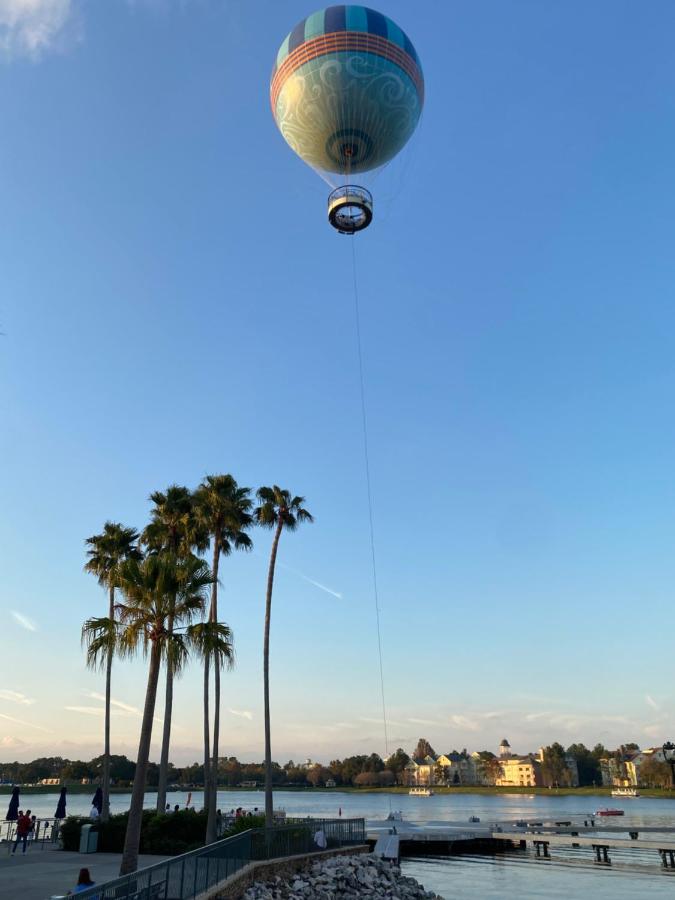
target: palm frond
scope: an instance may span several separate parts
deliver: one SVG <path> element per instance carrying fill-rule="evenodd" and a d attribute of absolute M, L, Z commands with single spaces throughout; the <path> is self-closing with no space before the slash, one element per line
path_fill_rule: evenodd
<path fill-rule="evenodd" d="M 104 668 L 108 658 L 114 655 L 116 651 L 119 637 L 118 632 L 119 627 L 117 622 L 106 617 L 87 619 L 82 627 L 81 636 L 81 642 L 86 648 L 86 666 L 92 669 L 100 669 Z"/>

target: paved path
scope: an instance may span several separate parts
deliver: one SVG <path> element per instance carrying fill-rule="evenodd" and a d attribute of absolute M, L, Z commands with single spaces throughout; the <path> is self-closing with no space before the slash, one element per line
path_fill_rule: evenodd
<path fill-rule="evenodd" d="M 40 850 L 32 847 L 24 856 L 18 848 L 16 856 L 7 855 L 6 844 L 0 850 L 0 898 L 27 900 L 47 900 L 53 895 L 64 894 L 75 886 L 80 868 L 88 867 L 93 881 L 100 883 L 118 877 L 121 854 L 102 853 L 88 854 L 50 849 Z M 139 857 L 139 868 L 150 866 L 167 857 L 144 855 Z"/>

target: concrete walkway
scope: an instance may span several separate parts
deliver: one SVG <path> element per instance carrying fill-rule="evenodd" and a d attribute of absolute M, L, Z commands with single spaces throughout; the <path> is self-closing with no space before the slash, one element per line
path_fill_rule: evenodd
<path fill-rule="evenodd" d="M 48 848 L 42 849 L 30 848 L 24 856 L 19 847 L 15 856 L 8 855 L 6 843 L 0 849 L 0 898 L 23 900 L 47 900 L 53 895 L 65 894 L 74 888 L 81 867 L 88 867 L 93 880 L 98 884 L 118 877 L 121 854 L 104 853 L 84 854 Z M 168 857 L 146 855 L 139 857 L 139 868 L 146 868 Z"/>

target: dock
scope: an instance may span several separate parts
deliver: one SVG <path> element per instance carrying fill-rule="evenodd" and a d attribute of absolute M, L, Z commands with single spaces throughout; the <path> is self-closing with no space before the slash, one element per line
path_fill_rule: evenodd
<path fill-rule="evenodd" d="M 397 835 L 401 856 L 472 854 L 486 854 L 533 849 L 537 859 L 552 859 L 552 851 L 592 850 L 588 862 L 611 867 L 613 853 L 624 859 L 660 863 L 661 869 L 675 874 L 675 827 L 640 825 L 629 822 L 621 824 L 588 814 L 575 816 L 564 820 L 513 820 L 483 822 L 479 821 L 409 822 L 396 814 L 392 818 L 367 822 L 367 840 L 373 845 L 385 835 Z"/>

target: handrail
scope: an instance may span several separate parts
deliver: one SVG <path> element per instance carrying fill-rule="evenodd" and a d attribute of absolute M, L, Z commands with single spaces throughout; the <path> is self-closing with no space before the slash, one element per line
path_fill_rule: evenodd
<path fill-rule="evenodd" d="M 180 855 L 78 893 L 78 900 L 165 900 L 192 900 L 239 870 L 252 861 L 271 859 L 316 851 L 320 848 L 314 842 L 314 836 L 320 829 L 324 833 L 328 848 L 363 844 L 365 840 L 365 819 L 308 819 L 269 828 L 254 828 Z"/>

